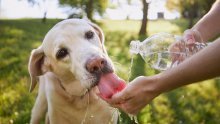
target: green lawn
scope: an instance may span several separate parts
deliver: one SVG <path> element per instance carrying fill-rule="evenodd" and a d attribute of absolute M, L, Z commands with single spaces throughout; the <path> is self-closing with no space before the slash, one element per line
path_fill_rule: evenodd
<path fill-rule="evenodd" d="M 33 93 L 28 93 L 28 88 L 30 81 L 27 69 L 28 58 L 32 49 L 40 45 L 47 31 L 60 20 L 48 20 L 47 24 L 42 24 L 40 19 L 23 19 L 21 20 L 0 20 L 0 124 L 6 124 L 10 123 L 19 124 L 24 124 L 29 123 L 31 110 L 36 96 L 37 90 Z M 138 115 L 139 123 L 144 124 L 148 123 L 155 124 L 216 124 L 220 122 L 220 80 L 216 79 L 214 80 L 209 80 L 202 83 L 190 85 L 186 87 L 178 89 L 168 93 L 163 94 L 158 97 Z M 128 74 L 130 65 L 129 44 L 131 40 L 143 39 L 148 36 L 138 37 L 138 31 L 140 27 L 140 21 L 116 21 L 104 20 L 97 23 L 103 28 L 106 38 L 105 43 L 109 54 L 115 65 L 117 74 L 124 79 L 128 81 Z M 151 21 L 148 24 L 149 35 L 159 32 L 168 32 L 176 34 L 181 34 L 186 29 L 187 25 L 186 20 L 180 19 L 182 20 L 167 21 L 163 20 Z M 146 64 L 143 61 L 139 56 L 136 56 L 133 64 L 131 79 L 132 79 L 139 75 L 150 75 L 157 73 Z M 129 121 L 124 119 L 121 123 L 129 123 Z"/>

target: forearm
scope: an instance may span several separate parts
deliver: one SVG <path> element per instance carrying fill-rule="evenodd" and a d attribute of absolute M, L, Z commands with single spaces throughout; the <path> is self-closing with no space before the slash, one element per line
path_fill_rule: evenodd
<path fill-rule="evenodd" d="M 216 36 L 220 34 L 220 23 L 219 25 L 220 19 L 220 0 L 217 0 L 213 6 L 212 7 L 210 11 L 201 19 L 200 20 L 197 24 L 194 25 L 192 29 L 198 31 L 200 34 L 202 38 L 205 42 Z"/>
<path fill-rule="evenodd" d="M 205 48 L 196 54 L 186 60 L 178 66 L 166 71 L 159 74 L 158 79 L 159 77 L 158 82 L 156 85 L 156 89 L 160 89 L 159 93 L 160 92 L 165 92 L 191 83 L 200 81 L 220 76 L 220 38 L 214 42 L 206 48 Z"/>

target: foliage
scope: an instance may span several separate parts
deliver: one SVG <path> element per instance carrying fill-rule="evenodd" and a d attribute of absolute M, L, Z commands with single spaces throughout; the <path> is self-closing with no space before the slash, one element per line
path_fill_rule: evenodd
<path fill-rule="evenodd" d="M 167 0 L 166 6 L 171 10 L 175 9 L 179 11 L 184 15 L 182 16 L 187 16 L 185 15 L 184 14 L 184 13 L 188 13 L 194 11 L 195 11 L 197 15 L 195 15 L 196 17 L 201 16 L 208 12 L 212 5 L 216 0 Z"/>
<path fill-rule="evenodd" d="M 37 90 L 35 88 L 35 92 L 30 94 L 28 91 L 29 82 L 30 82 L 27 70 L 27 65 L 29 56 L 32 49 L 38 47 L 46 33 L 52 26 L 60 20 L 48 20 L 47 24 L 41 23 L 41 20 L 31 19 L 24 19 L 22 20 L 0 20 L 0 89 L 0 124 L 7 124 L 13 122 L 15 124 L 24 124 L 29 123 L 31 110 L 35 99 Z M 171 92 L 163 94 L 156 98 L 152 103 L 142 110 L 138 116 L 139 124 L 145 124 L 149 123 L 154 124 L 174 124 L 178 123 L 191 124 L 197 123 L 204 124 L 215 124 L 220 122 L 220 80 L 218 79 L 205 81 L 200 84 L 195 84 L 182 88 L 180 88 Z M 116 21 L 104 20 L 99 22 L 99 24 L 105 32 L 106 39 L 105 44 L 110 57 L 113 61 L 118 75 L 129 82 L 128 75 L 130 65 L 129 44 L 131 40 L 142 39 L 146 38 L 146 36 L 138 37 L 138 32 L 140 25 L 140 21 Z M 159 32 L 168 32 L 176 34 L 181 34 L 183 30 L 187 27 L 187 21 L 180 19 L 182 20 L 167 21 L 163 20 L 153 21 L 149 21 L 148 26 L 149 35 Z M 157 73 L 146 64 L 143 61 L 139 56 L 135 56 L 134 63 L 132 69 L 131 81 L 136 75 L 152 75 Z M 130 121 L 124 120 L 126 124 L 130 124 Z"/>
<path fill-rule="evenodd" d="M 59 3 L 62 5 L 67 5 L 72 7 L 73 8 L 82 9 L 82 11 L 86 13 L 88 18 L 92 20 L 93 20 L 93 13 L 96 12 L 97 12 L 102 15 L 105 10 L 106 9 L 108 4 L 108 0 L 59 0 Z"/>
<path fill-rule="evenodd" d="M 167 8 L 171 10 L 175 9 L 181 12 L 182 16 L 189 19 L 189 24 L 188 28 L 191 28 L 193 24 L 194 18 L 199 17 L 201 17 L 209 11 L 212 5 L 215 1 L 216 0 L 167 0 L 166 7 L 167 5 Z"/>
<path fill-rule="evenodd" d="M 29 76 L 27 70 L 27 66 L 29 55 L 32 49 L 37 47 L 41 42 L 48 29 L 52 27 L 58 20 L 51 20 L 49 24 L 44 24 L 39 20 L 0 20 L 0 64 L 0 120 L 0 124 L 6 124 L 14 122 L 16 124 L 24 124 L 29 122 L 30 118 L 30 114 L 36 94 L 30 94 L 28 91 L 29 81 L 30 83 Z"/>

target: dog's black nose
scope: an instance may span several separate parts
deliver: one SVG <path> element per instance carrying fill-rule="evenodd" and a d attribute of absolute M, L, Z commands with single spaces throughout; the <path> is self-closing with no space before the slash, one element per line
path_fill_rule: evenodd
<path fill-rule="evenodd" d="M 86 62 L 86 68 L 88 72 L 93 73 L 98 73 L 102 71 L 105 67 L 107 62 L 104 58 L 100 57 L 94 57 L 90 59 Z"/>

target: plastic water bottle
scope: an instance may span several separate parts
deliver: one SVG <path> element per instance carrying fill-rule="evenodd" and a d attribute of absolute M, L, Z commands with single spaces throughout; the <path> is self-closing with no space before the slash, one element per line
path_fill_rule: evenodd
<path fill-rule="evenodd" d="M 186 59 L 202 49 L 208 45 L 204 43 L 195 42 L 197 43 L 190 45 L 188 45 L 183 41 L 181 36 L 174 35 L 167 33 L 159 33 L 154 35 L 153 35 L 142 42 L 138 41 L 131 41 L 130 46 L 130 53 L 133 54 L 140 54 L 145 61 L 147 63 L 151 65 L 151 67 L 160 71 L 163 71 L 176 66 Z"/>

